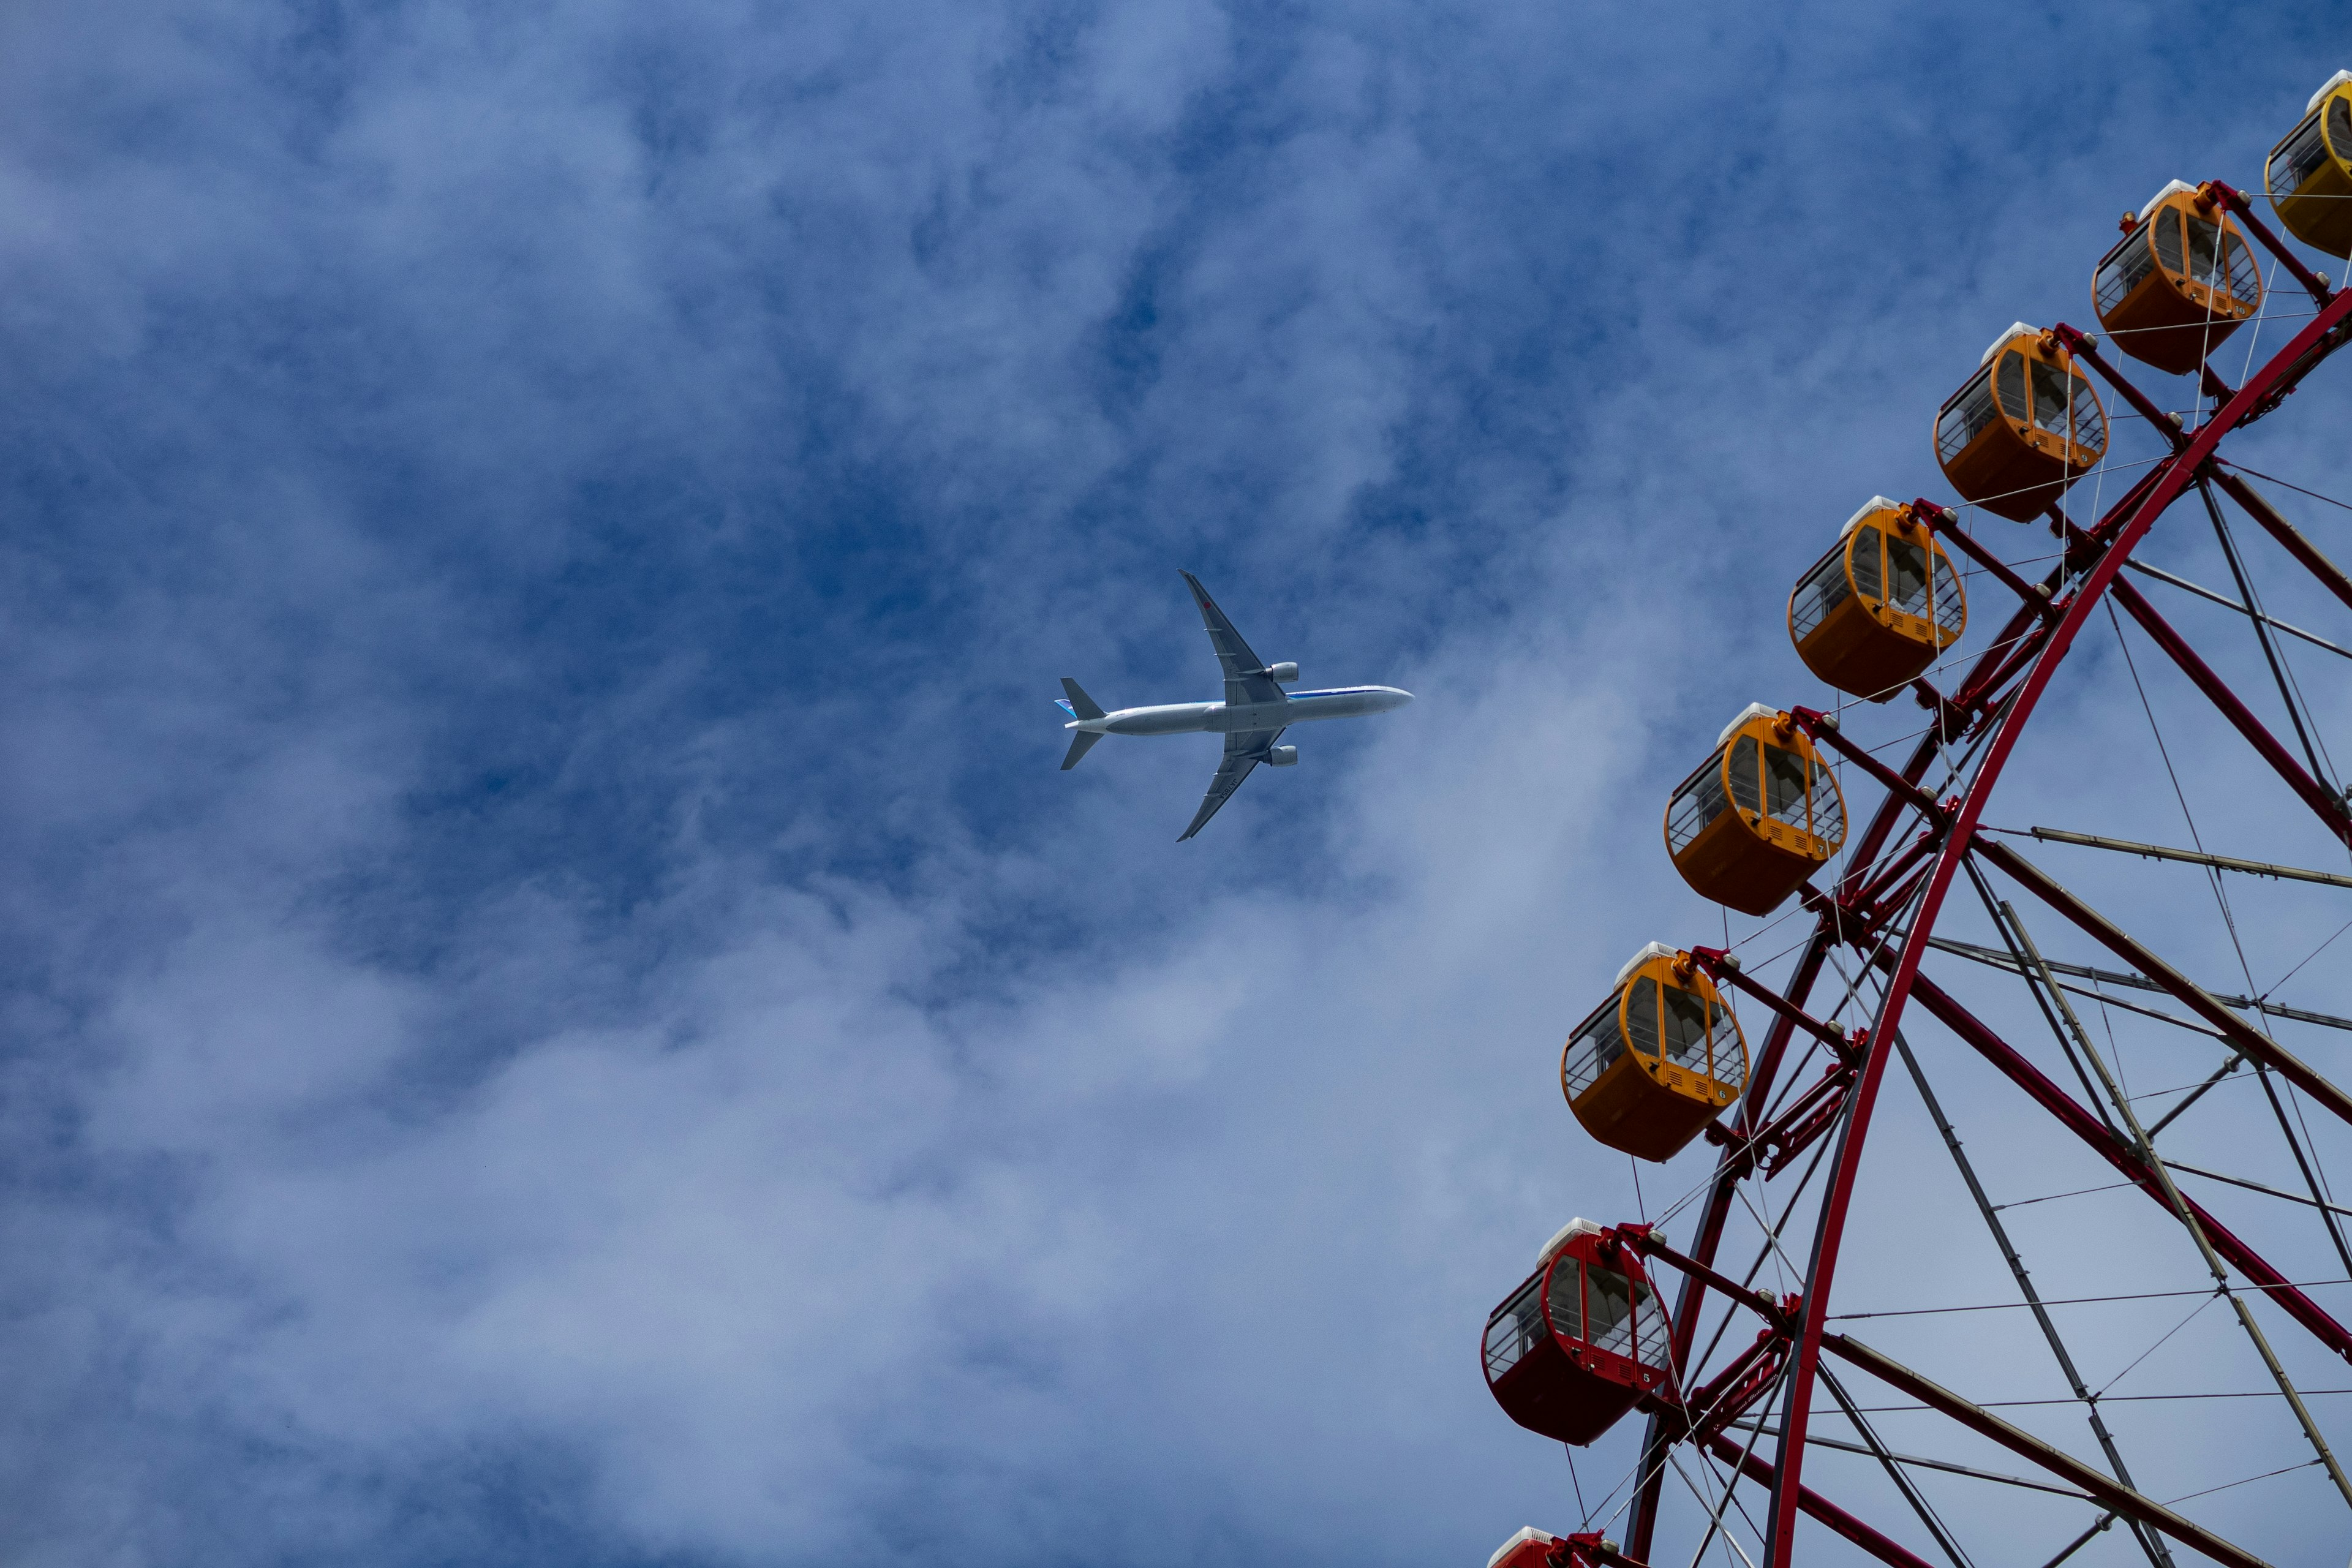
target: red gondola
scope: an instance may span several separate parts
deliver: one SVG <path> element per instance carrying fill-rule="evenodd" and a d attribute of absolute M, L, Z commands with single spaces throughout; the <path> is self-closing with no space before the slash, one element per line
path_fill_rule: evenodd
<path fill-rule="evenodd" d="M 1566 1541 L 1533 1527 L 1525 1527 L 1507 1540 L 1491 1555 L 1487 1568 L 1555 1568 L 1569 1547 Z"/>
<path fill-rule="evenodd" d="M 1490 1557 L 1488 1568 L 1609 1568 L 1628 1563 L 1622 1555 L 1617 1542 L 1594 1531 L 1560 1538 L 1532 1527 L 1525 1527 L 1509 1538 Z"/>
<path fill-rule="evenodd" d="M 1578 1217 L 1558 1233 L 1540 1253 L 1537 1270 L 1492 1313 L 1485 1335 L 1485 1368 L 1491 1392 L 1511 1419 L 1532 1431 L 1575 1446 L 1590 1445 L 1643 1398 L 1669 1389 L 1668 1319 L 1633 1253 L 1601 1226 Z"/>

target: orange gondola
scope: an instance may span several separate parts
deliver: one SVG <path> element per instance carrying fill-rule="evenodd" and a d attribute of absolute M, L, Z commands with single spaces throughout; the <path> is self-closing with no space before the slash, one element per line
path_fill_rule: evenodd
<path fill-rule="evenodd" d="M 2263 291 L 2259 268 L 2242 235 L 2217 200 L 2177 180 L 2167 184 L 2137 215 L 2126 215 L 2124 238 L 2102 259 L 2094 275 L 2094 304 L 2101 321 L 2121 350 L 2158 369 L 2174 374 L 2191 373 L 2260 306 Z"/>
<path fill-rule="evenodd" d="M 1941 651 L 1960 638 L 1966 625 L 1965 596 L 1950 562 L 1909 506 L 1876 496 L 1845 522 L 1838 543 L 1802 575 L 1790 598 L 1788 614 L 1790 637 L 1801 659 L 1815 675 L 1840 689 L 1872 701 L 1885 701 L 1930 666 Z"/>
<path fill-rule="evenodd" d="M 1653 942 L 1619 971 L 1609 998 L 1572 1032 L 1562 1057 L 1562 1089 L 1579 1122 L 1601 1143 L 1652 1162 L 1668 1160 L 1737 1099 L 1746 1079 L 1748 1064 L 1742 1031 L 1708 976 L 1693 964 L 1688 954 Z"/>
<path fill-rule="evenodd" d="M 1631 1249 L 1601 1226 L 1579 1217 L 1556 1235 L 1539 1255 L 1537 1269 L 1490 1315 L 1484 1340 L 1485 1370 L 1491 1392 L 1511 1419 L 1532 1431 L 1577 1447 L 1594 1442 L 1641 1400 L 1670 1388 L 1668 1318 Z"/>
<path fill-rule="evenodd" d="M 1667 807 L 1664 831 L 1675 868 L 1699 894 L 1752 916 L 1769 913 L 1838 849 L 1847 832 L 1842 793 L 1811 742 L 1786 713 L 1753 703 L 1722 732 L 1713 755 L 1676 787 Z"/>
<path fill-rule="evenodd" d="M 2352 257 L 2352 71 L 2338 70 L 2309 100 L 2305 118 L 2272 151 L 2264 171 L 2269 195 L 2280 220 L 2294 236 L 2318 249 L 2337 257 Z"/>
<path fill-rule="evenodd" d="M 2103 458 L 2109 438 L 2103 408 L 2088 380 L 2074 365 L 2072 355 L 2053 335 L 2018 321 L 1984 352 L 1979 372 L 1945 403 L 1934 425 L 1937 454 L 1948 479 L 1964 499 L 2012 521 L 2030 521 L 2058 500 L 2067 486 Z"/>

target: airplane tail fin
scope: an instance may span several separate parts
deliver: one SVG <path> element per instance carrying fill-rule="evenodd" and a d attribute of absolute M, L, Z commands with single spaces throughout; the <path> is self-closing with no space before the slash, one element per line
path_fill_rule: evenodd
<path fill-rule="evenodd" d="M 1082 720 L 1098 719 L 1105 716 L 1105 710 L 1088 696 L 1076 681 L 1069 678 L 1060 678 L 1068 700 L 1067 705 L 1076 718 Z"/>
<path fill-rule="evenodd" d="M 1061 767 L 1062 771 L 1067 771 L 1075 767 L 1092 747 L 1102 739 L 1102 731 L 1081 731 L 1075 735 Z"/>

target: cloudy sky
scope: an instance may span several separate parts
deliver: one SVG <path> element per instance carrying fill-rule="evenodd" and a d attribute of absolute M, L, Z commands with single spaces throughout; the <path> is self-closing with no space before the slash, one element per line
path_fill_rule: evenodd
<path fill-rule="evenodd" d="M 1704 1173 L 1705 1152 L 1641 1175 L 1576 1131 L 1556 1088 L 1559 1042 L 1636 946 L 1744 935 L 1676 880 L 1655 837 L 1664 792 L 1746 701 L 1826 701 L 1786 644 L 1787 587 L 1866 496 L 1939 494 L 1928 420 L 2006 322 L 2088 318 L 2087 276 L 2122 211 L 2175 175 L 2258 184 L 2261 157 L 2347 50 L 2330 7 L 1067 4 L 89 0 L 0 9 L 0 447 L 5 788 L 2 1543 L 16 1563 L 1113 1564 L 1474 1563 L 1521 1523 L 1567 1530 L 1631 1462 L 1630 1426 L 1577 1462 L 1502 1418 L 1477 1374 L 1479 1326 L 1561 1220 L 1654 1213 Z M 1213 695 L 1213 666 L 1176 569 L 1198 571 L 1265 657 L 1419 694 L 1399 715 L 1300 732 L 1301 766 L 1255 777 L 1199 840 L 1174 843 L 1214 764 L 1213 741 L 1110 742 L 1063 775 L 1056 677 L 1114 706 Z M 2180 843 L 2185 832 L 2111 636 L 2053 698 L 2063 748 L 2021 751 L 2015 816 Z M 1949 1273 L 1898 1169 L 1874 1187 L 1843 1288 L 1881 1300 L 2011 1298 L 1981 1239 Z M 2183 755 L 2214 848 L 2341 868 L 2293 803 L 2219 738 Z M 2247 462 L 2349 496 L 2343 378 L 2323 376 L 2246 444 Z M 2336 891 L 2247 915 L 2258 975 L 2183 932 L 2220 988 L 2264 988 L 2351 910 Z M 2226 1513 L 2289 1560 L 2352 1540 L 2335 1494 L 2308 1471 Z M 2054 1134 L 1957 1063 L 1948 1101 L 2023 1160 Z M 2342 639 L 2352 624 L 2265 556 L 2273 609 Z M 2352 711 L 2315 651 L 2296 666 L 2347 763 Z M 2352 1013 L 2337 949 L 2280 995 Z M 2181 530 L 2151 557 L 2223 582 L 2210 534 Z M 2296 515 L 2340 557 L 2352 531 L 2315 501 Z M 1941 1163 L 1906 1089 L 1888 1124 Z M 2302 1279 L 2344 1271 L 2299 1219 Z M 1880 739 L 1917 726 L 1903 706 L 1855 721 Z M 2047 536 L 1999 523 L 1996 546 L 2025 560 Z M 2141 1561 L 2115 1531 L 2079 1561 Z M 1953 1495 L 1984 1544 L 2003 1519 Z"/>

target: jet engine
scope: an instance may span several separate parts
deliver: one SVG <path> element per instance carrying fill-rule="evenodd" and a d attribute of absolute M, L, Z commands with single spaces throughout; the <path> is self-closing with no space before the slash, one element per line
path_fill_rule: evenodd
<path fill-rule="evenodd" d="M 1295 662 L 1285 661 L 1269 665 L 1263 673 L 1278 683 L 1291 683 L 1299 680 L 1299 666 Z"/>
<path fill-rule="evenodd" d="M 1271 766 L 1294 766 L 1298 761 L 1297 748 L 1294 745 L 1281 745 L 1269 748 L 1265 760 Z"/>

